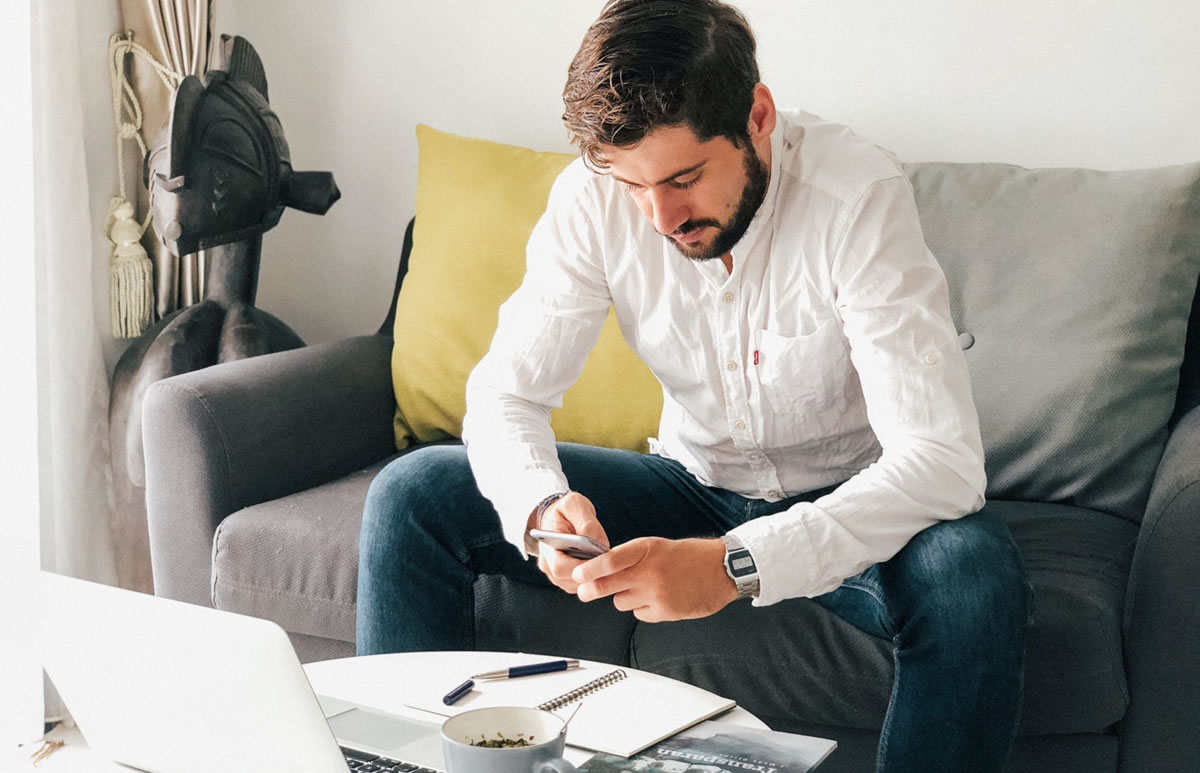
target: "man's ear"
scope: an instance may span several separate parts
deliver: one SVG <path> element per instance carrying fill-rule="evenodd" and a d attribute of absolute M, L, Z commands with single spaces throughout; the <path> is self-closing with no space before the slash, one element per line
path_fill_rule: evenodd
<path fill-rule="evenodd" d="M 775 128 L 777 116 L 773 97 L 767 86 L 760 82 L 754 88 L 753 102 L 750 111 L 748 127 L 751 139 L 758 140 L 764 137 L 769 137 Z"/>

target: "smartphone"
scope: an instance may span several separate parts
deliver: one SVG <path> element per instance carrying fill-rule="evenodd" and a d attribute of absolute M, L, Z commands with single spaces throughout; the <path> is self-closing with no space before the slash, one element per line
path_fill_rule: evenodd
<path fill-rule="evenodd" d="M 575 558 L 582 559 L 590 559 L 607 552 L 609 548 L 588 537 L 581 535 L 536 529 L 530 529 L 529 536 L 538 541 L 543 542 Z"/>

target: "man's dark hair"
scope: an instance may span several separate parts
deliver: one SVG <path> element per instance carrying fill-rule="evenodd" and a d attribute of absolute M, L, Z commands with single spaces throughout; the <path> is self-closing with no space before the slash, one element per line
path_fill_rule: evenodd
<path fill-rule="evenodd" d="M 607 168 L 601 146 L 632 147 L 657 128 L 687 125 L 702 142 L 722 135 L 741 148 L 749 142 L 748 123 L 755 85 L 759 82 L 755 39 L 746 19 L 736 8 L 714 0 L 610 0 L 587 32 L 569 68 L 564 95 L 564 119 L 571 142 L 577 146 L 592 169 Z"/>

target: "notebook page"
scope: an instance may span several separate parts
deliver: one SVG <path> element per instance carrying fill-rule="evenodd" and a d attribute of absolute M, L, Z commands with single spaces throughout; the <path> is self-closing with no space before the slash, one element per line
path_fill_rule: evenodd
<path fill-rule="evenodd" d="M 623 756 L 630 756 L 667 737 L 735 706 L 735 702 L 688 684 L 657 675 L 622 667 L 626 677 L 603 687 L 580 699 L 580 707 L 568 726 L 567 743 L 576 747 Z M 511 679 L 477 681 L 475 689 L 450 707 L 442 704 L 442 694 L 416 696 L 407 706 L 443 716 L 452 716 L 471 709 L 509 705 L 534 707 L 562 696 L 618 669 L 606 664 L 590 663 L 582 667 L 561 672 Z M 555 711 L 565 718 L 576 708 L 573 701 Z"/>

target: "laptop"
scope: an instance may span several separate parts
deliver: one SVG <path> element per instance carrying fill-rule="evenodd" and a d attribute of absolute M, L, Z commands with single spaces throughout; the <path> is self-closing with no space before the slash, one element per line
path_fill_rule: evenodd
<path fill-rule="evenodd" d="M 210 773 L 224 769 L 262 773 L 322 773 L 359 770 L 441 771 L 443 766 L 439 726 L 314 694 L 286 633 L 273 622 L 43 572 L 42 647 L 44 667 L 92 750 L 117 762 L 152 773 Z"/>

